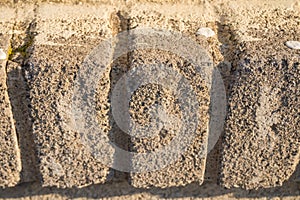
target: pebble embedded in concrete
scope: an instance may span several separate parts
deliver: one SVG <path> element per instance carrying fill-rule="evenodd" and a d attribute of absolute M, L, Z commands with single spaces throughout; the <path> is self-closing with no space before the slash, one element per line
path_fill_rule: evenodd
<path fill-rule="evenodd" d="M 0 49 L 0 59 L 2 60 L 6 59 L 6 53 L 2 50 L 4 49 Z"/>
<path fill-rule="evenodd" d="M 298 41 L 288 41 L 284 44 L 286 44 L 286 46 L 292 49 L 294 49 L 299 50 L 300 48 L 300 42 Z"/>
<path fill-rule="evenodd" d="M 212 29 L 205 27 L 199 29 L 198 30 L 196 33 L 198 35 L 202 35 L 206 37 L 211 37 L 215 35 L 215 33 Z"/>

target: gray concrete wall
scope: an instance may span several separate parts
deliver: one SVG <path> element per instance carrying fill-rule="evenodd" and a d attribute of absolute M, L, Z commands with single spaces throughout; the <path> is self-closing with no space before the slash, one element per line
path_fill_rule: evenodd
<path fill-rule="evenodd" d="M 1 1 L 0 12 L 0 47 L 6 54 L 6 58 L 1 60 L 1 84 L 3 99 L 1 103 L 1 125 L 0 172 L 0 197 L 9 198 L 24 197 L 53 198 L 57 195 L 61 198 L 90 197 L 133 198 L 192 197 L 207 198 L 211 197 L 228 198 L 276 197 L 299 198 L 299 131 L 299 73 L 300 50 L 286 46 L 286 41 L 300 41 L 299 3 L 295 1 L 234 2 L 225 1 L 166 1 L 160 2 L 138 1 L 95 1 L 81 2 L 17 1 L 11 2 Z M 108 57 L 118 55 L 119 49 L 129 50 L 130 44 L 140 45 L 138 37 L 133 34 L 122 38 L 118 34 L 126 31 L 144 27 L 175 31 L 192 40 L 207 52 L 202 60 L 210 60 L 215 67 L 210 70 L 219 72 L 212 77 L 221 79 L 223 85 L 213 82 L 213 91 L 209 90 L 207 82 L 194 66 L 172 52 L 157 49 L 147 50 L 135 50 L 127 53 L 112 62 L 101 76 L 98 83 L 94 82 L 94 74 L 90 74 L 90 80 L 82 81 L 96 88 L 95 115 L 103 136 L 123 150 L 142 154 L 168 146 L 176 134 L 176 124 L 166 126 L 158 135 L 148 138 L 133 138 L 121 129 L 113 115 L 113 90 L 117 82 L 123 75 L 146 65 L 158 63 L 169 67 L 185 77 L 195 92 L 200 108 L 189 114 L 198 117 L 195 136 L 181 157 L 172 164 L 154 171 L 137 172 L 120 170 L 121 165 L 137 166 L 144 161 L 113 151 L 106 151 L 114 157 L 111 166 L 104 157 L 97 156 L 102 146 L 97 142 L 100 137 L 96 135 L 85 136 L 84 131 L 74 125 L 70 116 L 74 88 L 82 72 L 84 62 L 90 61 L 95 68 L 103 59 L 97 57 L 97 51 L 104 52 L 110 50 Z M 139 88 L 131 97 L 128 110 L 136 123 L 146 126 L 151 122 L 148 111 L 155 103 L 161 105 L 172 116 L 182 117 L 181 108 L 173 94 L 158 85 L 152 84 Z M 196 32 L 203 27 L 210 28 L 216 35 L 206 37 Z M 170 45 L 182 44 L 193 57 L 195 50 L 182 39 Z M 94 49 L 116 35 L 112 46 L 107 49 Z M 220 93 L 223 89 L 226 95 L 223 108 Z M 131 91 L 130 83 L 123 85 L 125 91 Z M 223 109 L 227 111 L 222 122 L 222 117 Z M 161 74 L 153 74 L 152 81 Z M 83 88 L 82 93 L 89 95 Z"/>

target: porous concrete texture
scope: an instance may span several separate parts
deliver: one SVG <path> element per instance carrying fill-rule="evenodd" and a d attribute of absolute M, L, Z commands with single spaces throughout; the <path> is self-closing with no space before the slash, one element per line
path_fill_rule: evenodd
<path fill-rule="evenodd" d="M 16 133 L 14 121 L 11 106 L 10 100 L 8 94 L 7 80 L 6 67 L 7 59 L 0 59 L 0 107 L 0 141 L 1 145 L 0 152 L 0 187 L 7 187 L 15 186 L 19 182 L 20 178 L 21 164 L 21 160 L 20 153 L 18 145 L 18 138 Z M 11 33 L 9 32 L 13 26 L 12 20 L 14 16 L 14 10 L 9 8 L 3 9 L 3 7 L 0 11 L 0 19 L 1 17 L 0 26 L 1 33 L 0 36 L 0 47 L 6 55 L 7 58 L 10 50 L 10 45 Z M 4 16 L 4 9 L 8 16 Z"/>
<path fill-rule="evenodd" d="M 147 3 L 132 5 L 127 14 L 129 19 L 128 24 L 129 29 L 148 27 L 179 32 L 197 41 L 209 54 L 215 66 L 223 59 L 218 48 L 219 43 L 217 37 L 207 38 L 196 34 L 197 30 L 202 27 L 208 27 L 217 32 L 214 13 L 210 12 L 209 7 L 195 5 L 196 9 L 191 10 L 189 6 L 172 4 L 158 5 L 149 6 Z M 167 167 L 157 171 L 141 173 L 131 173 L 130 178 L 130 183 L 136 187 L 161 187 L 182 186 L 194 182 L 202 184 L 204 178 L 204 174 L 206 162 L 206 155 L 203 157 L 199 156 L 200 152 L 207 148 L 209 118 L 206 114 L 208 107 L 201 105 L 199 112 L 201 114 L 196 136 L 189 148 L 184 154 L 181 159 Z M 189 69 L 187 63 L 182 62 L 181 58 L 171 55 L 172 52 L 148 51 L 141 51 L 139 52 L 133 52 L 130 57 L 129 62 L 131 67 L 141 65 L 154 63 L 169 64 L 189 78 L 194 88 L 203 88 L 204 90 L 203 91 L 195 90 L 199 98 L 199 102 L 204 103 L 210 99 L 208 89 L 204 89 L 207 85 L 203 80 L 200 74 L 194 77 Z M 138 152 L 143 153 L 150 151 L 155 151 L 155 149 L 168 144 L 173 139 L 172 130 L 165 130 L 165 134 L 149 139 L 149 140 L 133 138 L 131 148 Z M 149 105 L 139 106 L 134 110 L 145 110 L 141 108 L 151 105 L 151 101 L 158 100 L 150 96 L 142 98 L 136 97 L 134 99 L 144 102 L 148 97 Z M 134 114 L 138 119 L 142 119 L 139 112 Z M 140 94 L 146 93 L 141 90 Z M 174 110 L 171 105 L 169 109 Z M 204 12 L 207 8 L 208 12 Z M 181 173 L 184 171 L 188 173 Z"/>
<path fill-rule="evenodd" d="M 14 3 L 14 1 L 12 0 L 1 0 L 0 3 L 1 6 L 4 7 L 11 7 Z"/>
<path fill-rule="evenodd" d="M 84 59 L 93 48 L 105 38 L 109 36 L 110 32 L 108 20 L 111 9 L 108 7 L 71 6 L 63 5 L 58 5 L 54 6 L 41 4 L 35 10 L 35 25 L 30 32 L 37 35 L 33 38 L 32 51 L 30 56 L 24 66 L 24 72 L 30 92 L 31 115 L 33 120 L 32 128 L 39 159 L 39 168 L 42 178 L 42 184 L 46 186 L 69 187 L 82 187 L 87 185 L 105 182 L 109 172 L 108 167 L 104 166 L 100 160 L 95 159 L 85 146 L 79 133 L 68 127 L 67 108 L 71 101 L 72 97 L 73 83 L 77 73 Z"/>
<path fill-rule="evenodd" d="M 13 151 L 9 155 L 20 159 L 0 159 L 13 164 L 5 171 L 17 169 L 9 176 L 15 180 L 4 179 L 4 189 L 0 189 L 0 198 L 10 199 L 164 199 L 299 199 L 300 194 L 299 135 L 299 63 L 299 50 L 293 50 L 285 46 L 287 40 L 299 40 L 299 15 L 300 6 L 299 1 L 290 0 L 252 1 L 241 0 L 169 1 L 130 0 L 126 1 L 55 0 L 5 1 L 0 1 L 0 37 L 1 45 L 9 41 L 12 50 L 6 50 L 9 56 L 3 71 L 5 79 L 6 103 L 11 105 L 8 117 L 5 122 L 13 120 L 9 126 L 17 131 L 12 138 L 13 142 L 5 143 L 0 148 L 0 152 L 6 152 L 6 146 Z M 210 138 L 212 129 L 204 130 L 205 126 L 199 126 L 201 133 L 184 157 L 166 168 L 154 172 L 134 173 L 126 173 L 110 169 L 92 155 L 81 139 L 81 134 L 69 127 L 69 110 L 74 83 L 83 60 L 102 41 L 123 31 L 143 27 L 150 27 L 178 31 L 198 43 L 210 54 L 213 61 L 222 76 L 228 100 L 228 112 L 225 131 L 221 127 L 222 121 L 212 128 L 222 131 L 221 137 Z M 118 127 L 112 116 L 110 107 L 112 90 L 119 78 L 135 66 L 156 61 L 172 65 L 175 70 L 188 69 L 188 63 L 182 63 L 183 59 L 169 52 L 153 50 L 138 50 L 126 54 L 115 60 L 97 84 L 96 107 L 99 125 L 108 134 L 110 141 L 124 149 L 139 152 L 148 152 L 168 145 L 173 138 L 173 127 L 169 127 L 161 136 L 145 139 L 131 138 Z M 161 86 L 153 84 L 141 87 L 133 94 L 129 103 L 132 119 L 141 124 L 148 124 L 149 112 L 145 112 L 156 100 L 169 113 L 180 116 L 180 107 L 171 93 Z M 217 34 L 209 38 L 195 34 L 200 27 L 209 27 Z M 205 159 L 196 156 L 204 144 L 212 148 Z M 207 123 L 207 104 L 203 108 L 205 118 L 200 119 L 202 124 Z M 194 84 L 201 86 L 205 85 L 196 74 Z M 202 87 L 200 95 L 208 100 L 207 91 Z M 115 45 L 128 46 L 125 41 Z M 209 108 L 208 118 L 213 114 Z M 119 164 L 117 156 L 115 162 Z"/>
<path fill-rule="evenodd" d="M 0 157 L 0 186 L 2 187 L 9 186 L 13 186 L 17 184 L 20 179 L 21 163 L 20 156 L 20 152 L 18 146 L 17 137 L 16 133 L 12 114 L 11 110 L 11 106 L 8 95 L 7 90 L 6 82 L 5 65 L 5 61 L 1 61 L 1 70 L 0 74 L 1 78 L 1 110 L 0 114 L 1 118 L 1 135 L 0 139 L 1 143 Z"/>
<path fill-rule="evenodd" d="M 249 28 L 247 31 L 249 36 L 257 38 L 258 41 L 242 42 L 238 46 L 240 53 L 235 56 L 239 61 L 235 73 L 235 81 L 231 89 L 229 101 L 229 111 L 227 116 L 223 147 L 222 168 L 222 181 L 224 186 L 229 187 L 241 187 L 247 189 L 256 189 L 260 187 L 272 187 L 279 186 L 293 174 L 299 161 L 299 138 L 300 138 L 298 125 L 300 121 L 299 115 L 300 101 L 299 102 L 300 51 L 291 49 L 284 45 L 287 40 L 299 40 L 299 27 L 300 19 L 297 13 L 274 10 L 272 13 L 262 15 L 263 19 L 274 18 L 282 19 L 273 24 L 268 24 L 261 21 L 259 25 L 268 29 L 263 29 L 259 27 Z"/>
<path fill-rule="evenodd" d="M 151 52 L 152 51 L 141 51 L 133 52 L 130 57 L 130 63 L 131 67 L 136 67 L 153 64 L 164 65 L 178 71 L 190 82 L 196 94 L 199 105 L 198 109 L 196 134 L 191 143 L 187 144 L 188 148 L 186 152 L 182 152 L 181 158 L 175 161 L 166 167 L 152 172 L 131 173 L 130 180 L 131 184 L 136 187 L 148 187 L 152 186 L 164 188 L 174 186 L 183 186 L 189 183 L 195 182 L 202 184 L 204 177 L 206 159 L 206 155 L 203 151 L 207 148 L 209 118 L 208 114 L 209 102 L 209 93 L 204 78 L 199 74 L 195 75 L 195 67 L 186 63 L 176 55 L 170 55 L 170 53 L 156 50 Z M 180 105 L 176 105 L 174 97 L 170 91 L 164 91 L 162 87 L 153 84 L 139 88 L 132 97 L 131 108 L 132 117 L 139 123 L 145 126 L 149 121 L 149 112 L 151 112 L 151 106 L 156 102 L 162 105 L 166 112 L 175 116 L 180 116 Z M 145 153 L 149 151 L 154 151 L 167 145 L 171 145 L 170 143 L 176 134 L 185 134 L 178 131 L 175 122 L 171 127 L 164 127 L 158 135 L 148 138 L 132 138 L 130 150 L 139 153 Z M 143 101 L 143 104 L 138 103 Z M 184 171 L 187 173 L 182 173 Z"/>

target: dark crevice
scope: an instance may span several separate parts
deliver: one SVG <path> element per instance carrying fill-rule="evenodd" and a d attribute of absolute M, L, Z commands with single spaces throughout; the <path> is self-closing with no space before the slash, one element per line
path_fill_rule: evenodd
<path fill-rule="evenodd" d="M 36 21 L 35 20 L 36 14 L 33 20 L 29 22 L 14 22 L 13 33 L 11 40 L 11 45 L 6 66 L 8 93 L 12 107 L 12 111 L 20 150 L 21 154 L 21 161 L 22 165 L 21 178 L 20 182 L 28 182 L 40 180 L 40 175 L 37 162 L 37 154 L 34 143 L 34 139 L 32 129 L 32 118 L 30 114 L 29 86 L 24 75 L 24 68 L 27 64 L 27 61 L 33 50 L 33 41 L 34 43 Z M 25 29 L 23 34 L 16 33 L 16 29 Z M 16 17 L 18 13 L 18 9 L 16 9 Z M 35 8 L 33 13 L 37 13 Z M 20 23 L 24 23 L 21 26 Z M 26 27 L 23 25 L 26 24 Z"/>
<path fill-rule="evenodd" d="M 118 38 L 118 34 L 121 32 L 129 30 L 129 19 L 127 11 L 119 11 L 111 13 L 110 20 L 110 27 L 112 31 L 112 35 L 117 38 L 117 41 L 114 48 L 116 49 L 124 45 L 128 46 L 128 41 L 124 41 L 124 38 Z M 110 90 L 108 96 L 108 102 L 111 102 L 112 91 L 117 81 L 116 79 L 120 78 L 129 68 L 129 53 L 126 54 L 112 61 L 111 67 L 109 73 L 109 80 L 110 78 L 109 86 Z M 109 133 L 109 137 L 110 141 L 123 150 L 128 151 L 129 147 L 130 136 L 121 130 L 113 119 L 111 107 L 108 114 L 109 118 L 111 129 Z M 129 175 L 125 172 L 122 172 L 114 169 L 110 169 L 114 175 L 114 179 L 119 181 L 120 180 L 127 180 Z M 114 155 L 114 165 L 116 166 L 120 165 L 118 162 L 125 159 L 122 159 L 119 157 L 123 155 Z M 124 72 L 121 74 L 117 74 L 113 72 L 118 71 Z M 115 56 L 113 53 L 113 57 Z"/>
<path fill-rule="evenodd" d="M 216 22 L 218 32 L 217 33 L 218 40 L 222 43 L 221 47 L 221 54 L 223 55 L 224 61 L 220 62 L 217 67 L 217 73 L 220 73 L 222 80 L 224 84 L 226 96 L 226 116 L 228 111 L 228 100 L 230 96 L 232 84 L 234 83 L 235 79 L 235 70 L 237 67 L 236 53 L 238 52 L 237 45 L 237 40 L 235 40 L 235 33 L 232 27 L 228 26 L 225 22 L 225 18 L 221 17 L 220 21 Z M 221 172 L 222 142 L 224 135 L 225 122 L 224 127 L 218 140 L 212 150 L 208 153 L 207 158 L 205 172 L 205 183 L 220 184 Z"/>

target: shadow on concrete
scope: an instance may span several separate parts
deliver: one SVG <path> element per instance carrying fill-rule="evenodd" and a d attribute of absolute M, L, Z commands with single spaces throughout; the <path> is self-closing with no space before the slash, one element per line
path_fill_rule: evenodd
<path fill-rule="evenodd" d="M 224 57 L 224 62 L 219 64 L 218 68 L 223 78 L 224 83 L 226 90 L 227 101 L 230 96 L 231 90 L 232 85 L 238 77 L 236 71 L 238 68 L 239 62 L 242 58 L 241 57 L 241 51 L 238 47 L 238 40 L 237 35 L 233 27 L 226 23 L 226 17 L 220 17 L 220 22 L 217 22 L 218 30 L 218 39 L 222 44 L 221 48 L 222 50 L 222 54 Z M 300 195 L 300 164 L 299 162 L 297 168 L 288 180 L 284 182 L 282 186 L 277 187 L 253 190 L 246 191 L 241 189 L 231 190 L 227 190 L 230 194 L 233 190 L 233 196 L 237 198 L 252 198 L 269 197 L 267 198 L 276 197 L 285 197 L 290 196 L 295 197 Z"/>
<path fill-rule="evenodd" d="M 33 35 L 33 30 L 35 26 L 35 20 L 32 20 L 26 28 L 23 40 L 15 39 L 18 36 L 13 35 L 12 42 L 12 47 L 13 49 L 6 65 L 7 79 L 8 92 L 10 100 L 12 107 L 12 111 L 15 124 L 16 131 L 18 138 L 19 146 L 21 153 L 21 161 L 22 165 L 21 178 L 20 182 L 27 182 L 36 181 L 40 179 L 40 174 L 38 169 L 37 158 L 37 153 L 35 148 L 34 141 L 32 125 L 32 118 L 30 113 L 31 107 L 29 97 L 29 86 L 25 78 L 24 73 L 24 69 L 28 67 L 26 63 L 26 59 L 30 56 L 32 51 L 34 47 L 32 45 L 34 36 Z M 19 40 L 23 42 L 19 45 Z"/>
<path fill-rule="evenodd" d="M 240 189 L 226 189 L 218 185 L 219 171 L 220 156 L 222 142 L 222 138 L 220 138 L 213 150 L 209 153 L 208 158 L 204 185 L 192 184 L 182 187 L 172 187 L 164 189 L 157 188 L 143 189 L 133 188 L 127 181 L 127 177 L 123 177 L 118 180 L 111 181 L 104 184 L 94 185 L 82 188 L 73 188 L 61 189 L 53 187 L 42 187 L 40 182 L 34 182 L 22 183 L 17 186 L 12 188 L 0 189 L 0 198 L 19 198 L 39 196 L 47 196 L 52 195 L 59 196 L 70 199 L 77 198 L 90 198 L 94 199 L 115 197 L 123 197 L 125 198 L 131 195 L 137 195 L 130 198 L 146 198 L 154 195 L 157 198 L 182 198 L 186 197 L 201 198 L 217 197 L 224 196 L 223 198 L 234 197 L 238 198 L 283 197 L 296 197 L 300 195 L 300 183 L 294 180 L 300 176 L 300 165 L 298 165 L 297 170 L 283 186 L 266 189 L 250 190 L 248 191 Z M 218 23 L 219 33 L 219 41 L 226 45 L 223 55 L 226 60 L 231 63 L 231 67 L 229 73 L 227 68 L 223 68 L 224 62 L 218 67 L 223 77 L 227 93 L 228 95 L 230 92 L 230 86 L 234 79 L 234 73 L 237 63 L 235 58 L 237 49 L 233 40 L 225 40 L 224 34 L 231 34 L 231 37 L 235 37 L 233 29 L 225 30 L 222 21 Z M 27 109 L 28 104 L 22 104 L 23 97 L 17 101 L 18 103 L 13 103 L 13 108 L 14 116 L 17 122 L 29 118 L 27 112 L 22 112 L 22 110 Z M 13 81 L 16 73 L 21 73 L 17 70 L 8 74 L 9 80 Z M 18 84 L 26 94 L 26 86 L 22 85 L 25 82 L 11 83 L 9 84 Z M 10 88 L 10 98 L 15 100 L 15 91 Z M 21 127 L 19 131 L 19 137 L 22 137 Z M 119 136 L 112 136 L 112 138 L 119 138 Z M 30 126 L 29 121 L 27 126 Z"/>
<path fill-rule="evenodd" d="M 22 74 L 22 70 L 18 63 L 13 62 L 9 61 L 7 65 L 9 71 L 7 75 L 7 79 L 8 91 L 9 96 L 12 107 L 13 119 L 14 117 L 16 132 L 18 137 L 19 147 L 21 151 L 21 161 L 22 165 L 21 178 L 21 182 L 36 181 L 38 180 L 40 176 L 37 163 L 37 154 L 34 143 L 32 128 L 32 123 L 30 115 L 30 111 L 29 90 L 28 86 Z"/>
<path fill-rule="evenodd" d="M 123 181 L 106 183 L 101 185 L 94 185 L 79 189 L 78 188 L 62 189 L 51 187 L 43 188 L 38 182 L 24 183 L 12 188 L 0 189 L 0 198 L 19 198 L 39 196 L 43 196 L 52 195 L 64 197 L 70 199 L 83 197 L 86 198 L 93 198 L 97 199 L 101 198 L 118 197 L 123 197 L 125 198 L 131 195 L 136 195 L 132 198 L 144 197 L 145 198 L 152 196 L 159 198 L 178 198 L 191 197 L 196 198 L 221 197 L 227 195 L 232 197 L 241 198 L 284 197 L 297 197 L 299 195 L 299 185 L 292 181 L 287 181 L 282 187 L 278 187 L 267 189 L 261 189 L 254 191 L 248 191 L 240 189 L 225 189 L 215 183 L 211 183 L 205 182 L 203 185 L 191 184 L 184 187 L 175 187 L 163 189 L 156 188 L 146 189 L 138 189 L 131 186 L 125 180 Z"/>

